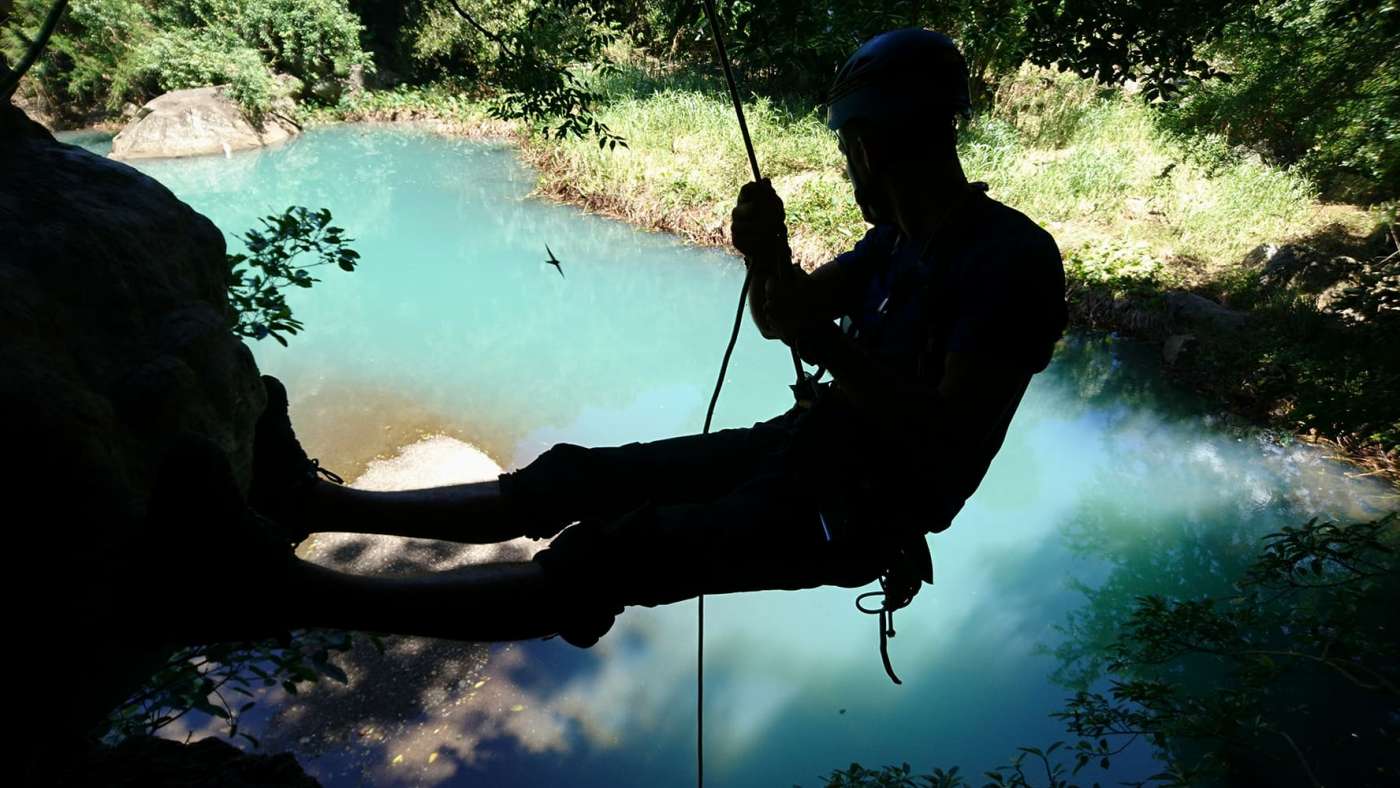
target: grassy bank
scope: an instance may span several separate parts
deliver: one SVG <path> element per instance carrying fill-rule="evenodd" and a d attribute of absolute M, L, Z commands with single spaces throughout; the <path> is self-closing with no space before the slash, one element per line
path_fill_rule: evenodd
<path fill-rule="evenodd" d="M 1119 92 L 1101 92 L 1089 82 L 1028 68 L 1000 91 L 997 105 L 974 122 L 963 136 L 960 152 L 969 177 L 990 183 L 993 195 L 1050 228 L 1067 250 L 1108 241 L 1139 246 L 1155 258 L 1171 261 L 1184 279 L 1198 279 L 1231 267 L 1255 245 L 1312 234 L 1339 220 L 1359 231 L 1368 223 L 1363 211 L 1321 207 L 1306 179 L 1232 153 L 1215 139 L 1177 140 L 1159 130 L 1144 104 Z M 533 140 L 525 146 L 525 157 L 541 171 L 541 192 L 603 210 L 646 226 L 663 227 L 699 240 L 721 240 L 728 211 L 749 170 L 732 111 L 722 91 L 709 86 L 678 85 L 634 75 L 619 78 L 601 118 L 630 142 L 627 150 L 601 151 L 587 140 Z M 818 114 L 796 112 L 759 97 L 746 108 L 759 162 L 787 204 L 798 257 L 808 265 L 821 263 L 865 231 L 844 179 L 842 160 Z"/>
<path fill-rule="evenodd" d="M 1255 246 L 1315 236 L 1325 231 L 1365 234 L 1374 222 L 1363 209 L 1318 203 L 1307 179 L 1229 150 L 1219 139 L 1178 139 L 1159 129 L 1148 109 L 1138 100 L 1073 77 L 1028 68 L 999 92 L 997 103 L 964 132 L 959 151 L 970 179 L 987 181 L 993 195 L 1051 229 L 1066 252 L 1097 249 L 1118 254 L 1127 248 L 1165 263 L 1169 275 L 1189 285 L 1225 276 Z M 750 175 L 733 111 L 720 86 L 687 76 L 652 77 L 628 70 L 604 85 L 611 99 L 598 116 L 627 140 L 627 148 L 601 149 L 592 139 L 550 139 L 489 117 L 482 104 L 444 90 L 429 88 L 371 92 L 310 113 L 310 120 L 426 121 L 471 136 L 510 136 L 520 143 L 524 159 L 540 171 L 539 192 L 650 228 L 663 229 L 701 243 L 724 243 L 732 200 Z M 759 96 L 745 106 L 759 164 L 786 202 L 797 257 L 808 266 L 822 263 L 865 232 L 833 138 L 817 113 L 796 111 Z"/>
<path fill-rule="evenodd" d="M 1076 323 L 1160 340 L 1175 330 L 1165 316 L 1164 293 L 1185 290 L 1250 311 L 1250 328 L 1241 334 L 1202 340 L 1170 371 L 1246 416 L 1333 446 L 1395 477 L 1400 429 L 1398 364 L 1374 332 L 1316 314 L 1306 299 L 1260 292 L 1257 266 L 1244 262 L 1249 251 L 1262 244 L 1302 241 L 1337 252 L 1354 250 L 1375 225 L 1375 216 L 1355 207 L 1320 203 L 1307 179 L 1230 149 L 1214 138 L 1180 138 L 1162 130 L 1141 101 L 1075 78 L 1027 68 L 998 92 L 998 101 L 964 132 L 960 152 L 969 177 L 989 183 L 993 195 L 1050 228 L 1064 250 Z M 433 89 L 369 93 L 316 116 L 321 119 L 428 121 L 449 133 L 512 138 L 539 175 L 538 192 L 650 229 L 672 232 L 699 244 L 724 245 L 732 200 L 750 174 L 737 127 L 721 86 L 693 76 L 657 76 L 631 69 L 611 78 L 600 118 L 628 141 L 628 147 L 606 151 L 590 140 L 554 140 L 490 118 L 480 104 Z M 849 246 L 865 229 L 843 173 L 843 161 L 820 117 L 759 98 L 745 106 L 758 160 L 787 204 L 794 253 L 805 266 L 818 265 Z"/>

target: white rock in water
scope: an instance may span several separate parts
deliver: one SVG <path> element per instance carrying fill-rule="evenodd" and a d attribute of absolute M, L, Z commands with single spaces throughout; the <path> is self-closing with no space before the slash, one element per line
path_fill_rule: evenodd
<path fill-rule="evenodd" d="M 440 435 L 427 437 L 402 449 L 394 458 L 371 460 L 363 474 L 349 484 L 356 489 L 383 491 L 414 489 L 495 480 L 503 470 L 493 459 L 472 445 L 450 437 Z"/>
<path fill-rule="evenodd" d="M 163 94 L 144 105 L 133 120 L 113 139 L 111 157 L 119 159 L 166 158 L 216 154 L 280 143 L 296 135 L 299 130 L 295 124 L 275 113 L 269 114 L 259 130 L 249 122 L 222 85 L 173 91 Z"/>
<path fill-rule="evenodd" d="M 354 573 L 388 575 L 451 570 L 466 565 L 496 562 L 528 560 L 545 545 L 532 539 L 520 538 L 493 544 L 463 544 L 437 542 L 393 536 L 327 532 L 315 534 L 299 551 L 303 558 L 327 566 Z M 365 472 L 351 483 L 351 487 L 362 490 L 389 491 L 441 486 L 496 479 L 503 469 L 485 453 L 467 443 L 450 437 L 438 435 L 425 438 L 405 447 L 395 457 L 371 461 Z M 463 518 L 464 536 L 471 530 L 470 518 Z"/>

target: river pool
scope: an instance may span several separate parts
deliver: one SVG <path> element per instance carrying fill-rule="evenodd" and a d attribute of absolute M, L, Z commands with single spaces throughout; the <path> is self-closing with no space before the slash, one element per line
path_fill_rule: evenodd
<path fill-rule="evenodd" d="M 1312 516 L 1364 517 L 1375 514 L 1383 491 L 1309 449 L 1231 426 L 1199 402 L 1159 380 L 1151 352 L 1113 337 L 1075 335 L 1067 339 L 1049 370 L 1036 378 L 984 483 L 949 532 L 931 539 L 938 580 L 900 614 L 891 652 L 905 685 L 893 686 L 880 668 L 874 619 L 854 611 L 852 590 L 777 592 L 708 598 L 706 647 L 706 777 L 713 786 L 819 785 L 820 776 L 849 763 L 960 767 L 971 775 L 1007 761 L 1019 745 L 1043 746 L 1066 735 L 1051 716 L 1078 682 L 1102 682 L 1092 669 L 1096 633 L 1122 616 L 1134 594 L 1212 591 L 1252 538 Z M 340 126 L 313 130 L 282 148 L 219 157 L 138 163 L 229 234 L 230 244 L 258 218 L 293 204 L 330 208 L 364 258 L 352 275 L 330 270 L 313 289 L 290 294 L 305 329 L 285 349 L 267 340 L 253 347 L 260 367 L 288 383 L 299 433 L 312 453 L 350 477 L 429 435 L 474 445 L 506 469 L 524 464 L 555 442 L 616 443 L 698 431 L 743 274 L 736 259 L 530 197 L 532 178 L 506 146 L 449 139 L 400 127 Z M 351 687 L 326 685 L 292 698 L 269 690 L 245 723 L 270 750 L 289 749 L 326 785 L 682 785 L 694 783 L 696 606 L 688 603 L 669 608 L 629 610 L 597 647 L 581 652 L 557 641 L 484 646 L 396 638 L 383 656 L 364 646 L 350 655 Z M 791 367 L 785 350 L 744 327 L 716 417 L 716 427 L 750 424 L 786 408 Z M 343 542 L 324 559 L 346 562 L 370 549 L 393 553 L 398 566 L 430 566 L 516 553 L 462 552 L 403 540 Z M 1141 778 L 1153 767 L 1144 751 L 1130 750 L 1101 781 Z M 196 720 L 180 733 L 217 733 L 217 724 Z M 544 263 L 546 243 L 563 263 L 564 277 Z"/>

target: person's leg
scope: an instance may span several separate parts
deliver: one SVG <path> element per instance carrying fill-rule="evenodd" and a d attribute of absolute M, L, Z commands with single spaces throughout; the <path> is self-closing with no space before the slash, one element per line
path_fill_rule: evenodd
<path fill-rule="evenodd" d="M 318 480 L 300 501 L 295 512 L 282 515 L 307 533 L 335 531 L 339 532 L 377 534 L 484 544 L 500 542 L 521 536 L 521 525 L 505 513 L 497 481 L 490 481 L 402 491 L 366 491 Z"/>
<path fill-rule="evenodd" d="M 845 522 L 833 522 L 819 513 L 809 494 L 778 473 L 754 478 L 713 502 L 641 507 L 620 518 L 587 520 L 567 529 L 533 559 L 565 586 L 590 588 L 612 604 L 653 606 L 681 601 L 698 595 L 763 590 L 794 590 L 826 585 L 857 587 L 873 582 L 885 567 L 888 545 L 880 537 Z"/>
<path fill-rule="evenodd" d="M 477 641 L 505 641 L 540 638 L 562 633 L 574 645 L 589 646 L 608 630 L 621 606 L 609 607 L 550 576 L 538 564 L 528 561 L 467 566 L 453 570 L 410 577 L 370 577 L 347 574 L 298 560 L 287 571 L 285 587 L 297 604 L 284 623 L 288 628 L 309 626 Z"/>
<path fill-rule="evenodd" d="M 501 475 L 500 484 L 505 512 L 527 524 L 526 535 L 538 538 L 553 536 L 573 521 L 616 518 L 644 504 L 665 505 L 698 504 L 716 500 L 754 476 L 763 465 L 769 464 L 788 441 L 790 413 L 753 426 L 612 447 L 583 447 L 570 444 L 557 444 L 521 470 Z"/>
<path fill-rule="evenodd" d="M 385 493 L 342 488 L 339 477 L 322 469 L 302 448 L 291 425 L 286 388 L 274 377 L 262 376 L 268 400 L 256 428 L 251 506 L 281 525 L 292 541 L 300 541 L 313 532 L 330 531 L 385 534 L 473 543 L 494 543 L 522 536 L 548 539 L 568 524 L 584 518 L 618 515 L 644 502 L 681 503 L 709 500 L 736 486 L 758 464 L 786 441 L 793 411 L 752 427 L 600 449 L 558 444 L 525 467 L 496 481 Z"/>
<path fill-rule="evenodd" d="M 711 499 L 738 485 L 753 468 L 775 450 L 782 438 L 782 428 L 768 421 L 753 427 L 611 447 L 588 448 L 558 443 L 524 468 L 493 481 L 415 490 L 381 492 L 357 490 L 317 479 L 299 496 L 282 504 L 276 518 L 304 533 L 328 531 L 383 534 L 474 543 L 493 543 L 520 537 L 549 538 L 577 519 L 617 516 L 643 503 L 696 503 Z"/>

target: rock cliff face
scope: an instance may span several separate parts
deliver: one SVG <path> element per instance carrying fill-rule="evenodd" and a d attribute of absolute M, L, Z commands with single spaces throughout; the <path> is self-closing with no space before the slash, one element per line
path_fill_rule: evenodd
<path fill-rule="evenodd" d="M 0 364 L 0 432 L 7 453 L 5 529 L 14 566 L 7 578 L 21 663 L 21 702 L 30 718 L 24 727 L 40 738 L 80 732 L 104 714 L 165 658 L 160 637 L 175 616 L 170 603 L 197 595 L 189 568 L 172 574 L 169 562 L 183 540 L 153 537 L 146 524 L 146 511 L 160 462 L 181 435 L 197 434 L 228 455 L 245 493 L 251 477 L 252 435 L 266 398 L 251 353 L 229 330 L 224 240 L 219 230 L 157 182 L 124 165 L 55 141 L 49 133 L 7 103 L 0 105 Z M 197 530 L 202 524 L 193 515 L 185 527 Z"/>
<path fill-rule="evenodd" d="M 118 159 L 163 158 L 221 154 L 283 142 L 300 132 L 298 127 L 277 113 L 270 114 L 258 128 L 247 120 L 239 108 L 228 96 L 225 87 L 202 87 L 165 93 L 144 105 L 129 124 L 113 139 L 112 157 Z"/>

